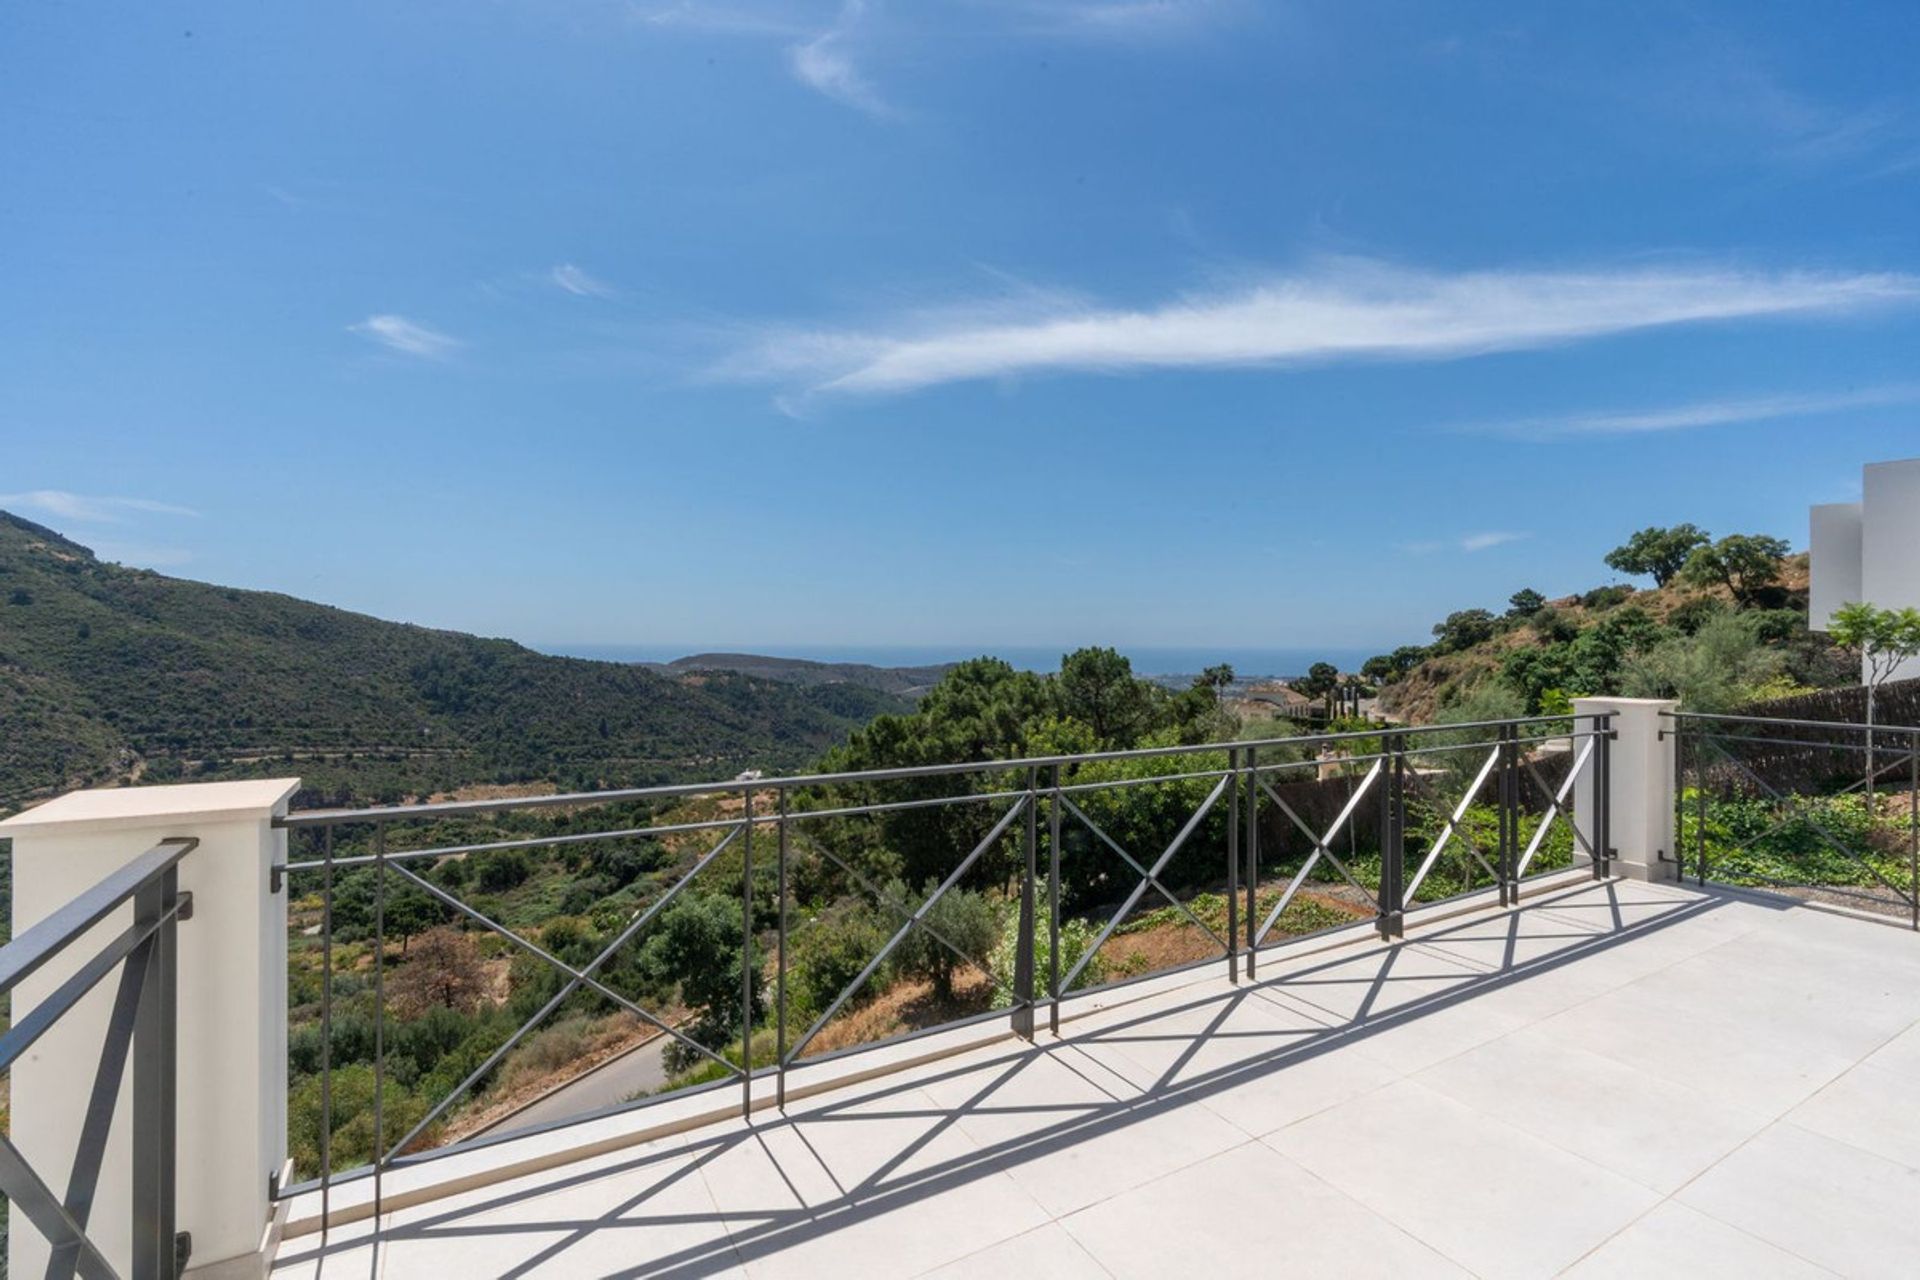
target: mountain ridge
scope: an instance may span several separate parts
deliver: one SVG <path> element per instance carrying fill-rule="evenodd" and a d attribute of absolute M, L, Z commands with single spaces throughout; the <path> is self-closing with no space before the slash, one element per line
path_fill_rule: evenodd
<path fill-rule="evenodd" d="M 722 670 L 655 671 L 639 665 L 543 655 L 517 643 L 391 621 L 279 593 L 225 587 L 104 562 L 82 544 L 46 526 L 0 510 L 0 711 L 10 728 L 0 745 L 0 810 L 75 786 L 301 772 L 311 793 L 333 800 L 390 800 L 472 784 L 545 780 L 567 785 L 635 785 L 754 767 L 803 767 L 875 715 L 912 705 L 894 693 L 852 682 L 799 683 Z"/>

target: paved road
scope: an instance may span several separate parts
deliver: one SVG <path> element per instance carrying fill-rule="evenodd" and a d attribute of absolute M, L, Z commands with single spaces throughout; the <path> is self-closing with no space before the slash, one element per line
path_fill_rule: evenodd
<path fill-rule="evenodd" d="M 663 1034 L 544 1096 L 524 1108 L 495 1123 L 488 1131 L 496 1133 L 567 1119 L 617 1105 L 641 1091 L 654 1089 L 668 1082 L 662 1058 L 670 1037 Z"/>

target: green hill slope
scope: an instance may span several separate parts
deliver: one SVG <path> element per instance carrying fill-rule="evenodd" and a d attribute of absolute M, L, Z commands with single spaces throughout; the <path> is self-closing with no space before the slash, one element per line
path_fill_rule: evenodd
<path fill-rule="evenodd" d="M 482 783 L 549 782 L 561 785 L 617 785 L 805 764 L 875 715 L 910 705 L 883 691 L 846 683 L 806 686 L 733 672 L 659 673 L 634 665 L 545 656 L 509 642 L 391 622 L 271 593 L 223 588 L 101 562 L 88 549 L 30 521 L 0 511 L 0 798 L 6 808 L 76 784 L 297 771 L 329 799 L 387 799 Z"/>

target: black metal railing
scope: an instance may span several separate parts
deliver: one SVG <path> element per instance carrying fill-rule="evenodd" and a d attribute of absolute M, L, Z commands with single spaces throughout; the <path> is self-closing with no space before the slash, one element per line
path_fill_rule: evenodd
<path fill-rule="evenodd" d="M 1676 870 L 1697 880 L 1782 890 L 1804 898 L 1905 917 L 1912 928 L 1920 929 L 1920 727 L 1744 715 L 1671 712 L 1668 731 L 1675 735 Z"/>
<path fill-rule="evenodd" d="M 1222 961 L 1231 977 L 1254 976 L 1264 951 L 1343 928 L 1399 937 L 1409 910 L 1480 892 L 1510 905 L 1527 879 L 1586 859 L 1596 879 L 1612 871 L 1605 800 L 1575 821 L 1577 782 L 1604 799 L 1612 721 L 1605 714 L 1368 731 L 570 794 L 288 814 L 294 949 L 295 1090 L 310 1152 L 287 1196 L 317 1191 L 324 1223 L 334 1185 L 368 1177 L 377 1213 L 385 1171 L 504 1137 L 606 1113 L 605 1106 L 513 1130 L 465 1124 L 479 1100 L 571 1005 L 643 1029 L 673 1070 L 667 1089 L 622 1104 L 738 1085 L 742 1108 L 785 1101 L 791 1073 L 881 1044 L 1004 1016 L 1022 1037 L 1084 993 Z M 510 996 L 465 997 L 468 1022 L 417 999 L 410 1021 L 389 1009 L 414 959 L 399 955 L 423 924 L 483 938 Z M 559 912 L 528 859 L 572 859 L 570 877 L 593 888 Z M 396 1036 L 430 1035 L 435 1018 L 454 1040 L 469 1023 L 492 1026 L 433 1059 L 407 1058 Z M 677 982 L 649 968 L 666 950 L 682 965 Z M 356 1167 L 335 1167 L 350 1126 Z M 887 985 L 889 971 L 922 976 Z"/>
<path fill-rule="evenodd" d="M 186 1264 L 185 1242 L 175 1232 L 176 925 L 191 915 L 191 895 L 179 891 L 177 865 L 198 843 L 192 839 L 164 840 L 0 948 L 0 994 L 5 994 L 66 952 L 95 926 L 131 900 L 133 922 L 85 960 L 0 1036 L 0 1070 L 7 1070 L 84 997 L 117 969 L 119 979 L 65 1190 L 56 1192 L 7 1136 L 0 1136 L 0 1191 L 50 1246 L 49 1277 L 111 1278 L 119 1275 L 88 1233 L 108 1139 L 123 1080 L 131 1064 L 131 1274 L 134 1280 L 172 1280 Z"/>

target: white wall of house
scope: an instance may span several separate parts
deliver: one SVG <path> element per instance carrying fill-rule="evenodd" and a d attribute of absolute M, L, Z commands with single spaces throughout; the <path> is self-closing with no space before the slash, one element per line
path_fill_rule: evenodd
<path fill-rule="evenodd" d="M 1863 503 L 1821 504 L 1810 508 L 1810 583 L 1809 618 L 1812 629 L 1825 631 L 1829 626 L 1834 613 L 1845 604 L 1863 600 Z"/>
<path fill-rule="evenodd" d="M 1844 603 L 1863 600 L 1881 608 L 1920 607 L 1920 458 L 1870 464 L 1864 467 L 1861 503 L 1817 505 L 1810 509 L 1811 556 L 1810 625 L 1818 631 L 1827 628 L 1834 610 Z M 1894 672 L 1893 678 L 1920 678 L 1920 659 L 1910 660 Z"/>

